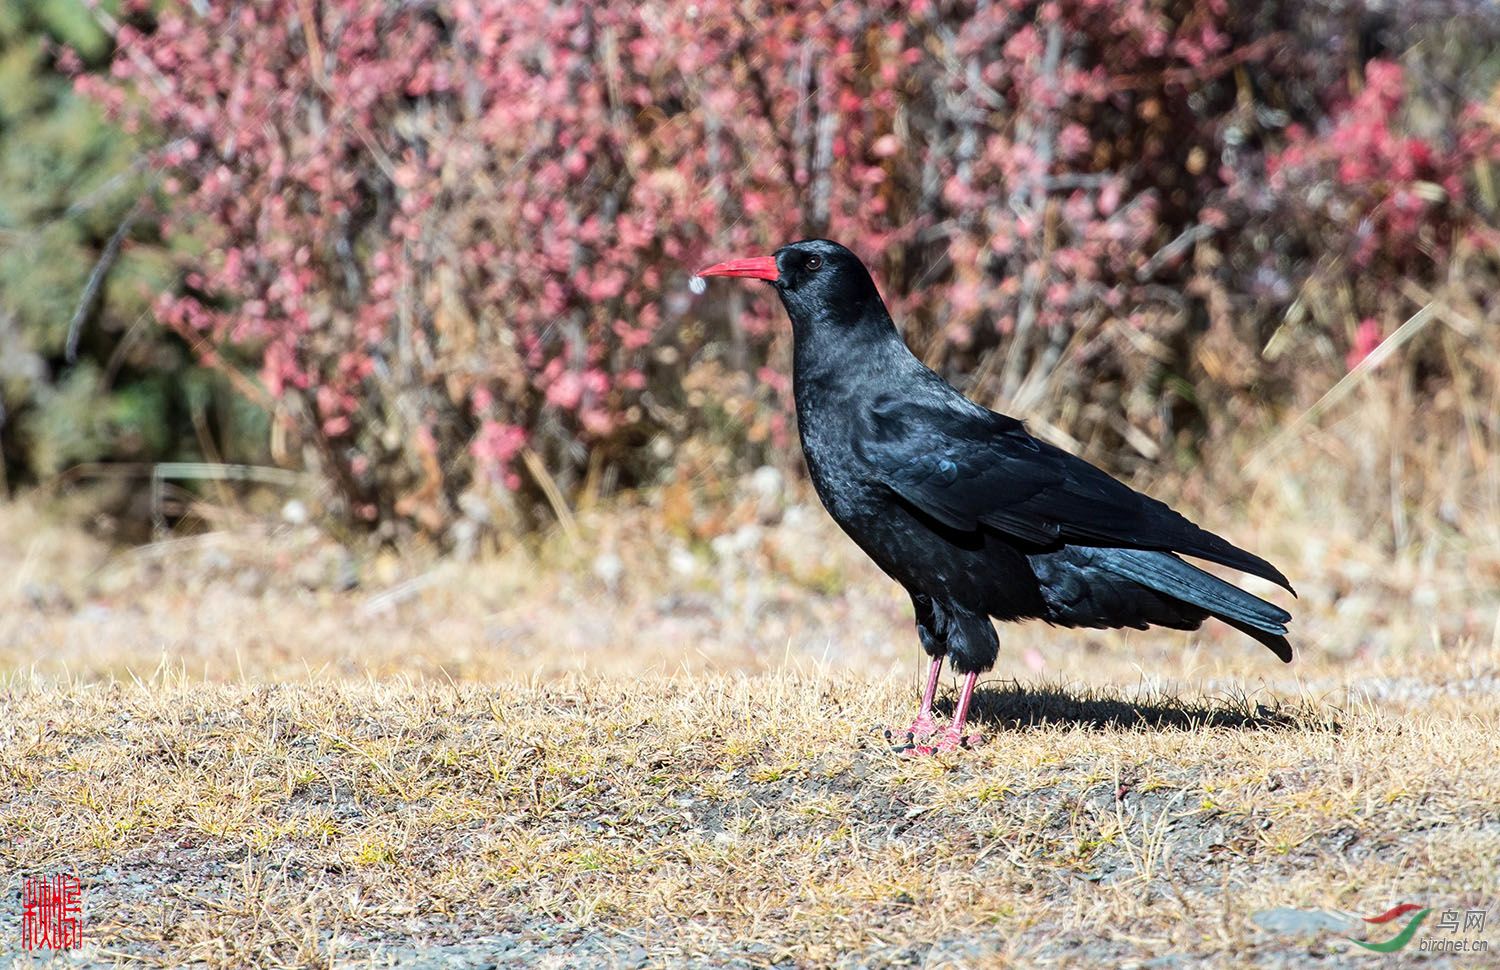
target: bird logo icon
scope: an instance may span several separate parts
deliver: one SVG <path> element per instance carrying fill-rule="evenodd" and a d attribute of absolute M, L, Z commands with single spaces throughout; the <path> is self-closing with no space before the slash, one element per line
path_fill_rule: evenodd
<path fill-rule="evenodd" d="M 1378 943 L 1370 943 L 1350 938 L 1357 945 L 1372 952 L 1389 953 L 1399 951 L 1408 945 L 1431 910 L 1415 903 L 1406 902 L 1398 904 L 1385 912 L 1374 916 L 1362 917 L 1365 922 L 1371 924 L 1383 924 L 1388 923 L 1416 910 L 1415 914 L 1397 935 L 1386 941 Z"/>

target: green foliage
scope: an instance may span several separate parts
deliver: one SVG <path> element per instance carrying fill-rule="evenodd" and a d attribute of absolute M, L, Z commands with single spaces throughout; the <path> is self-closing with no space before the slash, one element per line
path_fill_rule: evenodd
<path fill-rule="evenodd" d="M 266 415 L 236 399 L 217 376 L 197 365 L 179 339 L 157 326 L 152 301 L 176 283 L 172 255 L 162 243 L 148 205 L 134 222 L 81 326 L 77 363 L 66 360 L 70 327 L 106 245 L 138 202 L 150 203 L 155 189 L 138 140 L 106 120 L 98 106 L 78 94 L 56 61 L 64 48 L 74 51 L 86 70 L 106 70 L 113 52 L 111 40 L 83 0 L 13 0 L 0 6 L 0 211 L 0 453 L 5 465 L 0 484 L 42 480 L 81 462 L 202 459 L 200 428 L 214 431 L 220 456 L 258 458 L 267 437 Z"/>

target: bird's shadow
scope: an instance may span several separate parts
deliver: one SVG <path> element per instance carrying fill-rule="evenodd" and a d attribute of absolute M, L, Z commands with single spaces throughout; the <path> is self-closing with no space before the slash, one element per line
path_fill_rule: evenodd
<path fill-rule="evenodd" d="M 1332 711 L 1304 702 L 1290 702 L 1275 698 L 1258 700 L 1244 693 L 1186 697 L 1160 688 L 1145 688 L 1129 696 L 1106 689 L 1053 684 L 1023 685 L 1015 681 L 981 683 L 973 696 L 969 713 L 970 723 L 981 724 L 995 730 L 1024 730 L 1038 725 L 1057 724 L 1121 730 L 1173 730 L 1228 729 L 1244 731 L 1285 730 L 1339 730 Z M 951 693 L 933 706 L 951 717 L 957 696 Z"/>

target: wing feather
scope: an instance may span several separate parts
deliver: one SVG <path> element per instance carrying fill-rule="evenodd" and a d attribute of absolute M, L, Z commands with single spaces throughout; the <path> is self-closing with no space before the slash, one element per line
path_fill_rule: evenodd
<path fill-rule="evenodd" d="M 964 401 L 962 405 L 924 406 L 882 395 L 867 414 L 859 451 L 883 483 L 908 503 L 948 527 L 969 532 L 986 525 L 1023 542 L 1044 545 L 1062 543 L 1175 552 L 1211 561 L 1267 579 L 1293 591 L 1286 577 L 1270 563 L 1197 526 L 1165 504 L 1130 488 L 1086 461 L 1031 436 L 1020 422 Z"/>

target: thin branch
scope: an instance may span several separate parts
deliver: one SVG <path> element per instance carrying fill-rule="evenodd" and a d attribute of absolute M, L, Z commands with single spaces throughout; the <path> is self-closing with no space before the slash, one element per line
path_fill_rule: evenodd
<path fill-rule="evenodd" d="M 1317 400 L 1314 404 L 1292 421 L 1282 426 L 1275 435 L 1252 454 L 1244 466 L 1252 476 L 1264 471 L 1269 461 L 1276 457 L 1299 436 L 1305 427 L 1316 424 L 1326 412 L 1366 381 L 1370 374 L 1395 354 L 1397 350 L 1417 335 L 1432 318 L 1439 317 L 1440 305 L 1435 302 L 1425 305 L 1382 342 Z"/>
<path fill-rule="evenodd" d="M 1151 256 L 1136 274 L 1137 280 L 1143 283 L 1149 281 L 1165 266 L 1176 259 L 1201 241 L 1210 238 L 1218 231 L 1213 227 L 1203 224 L 1195 224 L 1190 226 Z"/>
<path fill-rule="evenodd" d="M 1048 256 L 1048 237 L 1046 228 L 1048 196 L 1047 178 L 1050 174 L 1054 156 L 1057 124 L 1053 98 L 1049 97 L 1038 122 L 1029 133 L 1034 141 L 1036 176 L 1031 186 L 1029 210 L 1037 220 L 1038 243 L 1035 258 L 1029 260 L 1023 275 L 1016 325 L 1006 350 L 1001 380 L 1001 398 L 1008 401 L 1019 388 L 1022 378 L 1023 359 L 1031 341 L 1031 333 L 1037 317 L 1040 293 Z M 1049 25 L 1040 79 L 1050 92 L 1056 92 L 1063 42 L 1061 24 L 1054 22 Z"/>
<path fill-rule="evenodd" d="M 91 273 L 69 326 L 66 344 L 65 359 L 70 364 L 76 363 L 78 345 L 83 325 L 96 306 L 105 281 L 110 271 L 117 260 L 125 238 L 144 206 L 144 195 L 132 206 L 120 223 L 106 245 Z"/>

